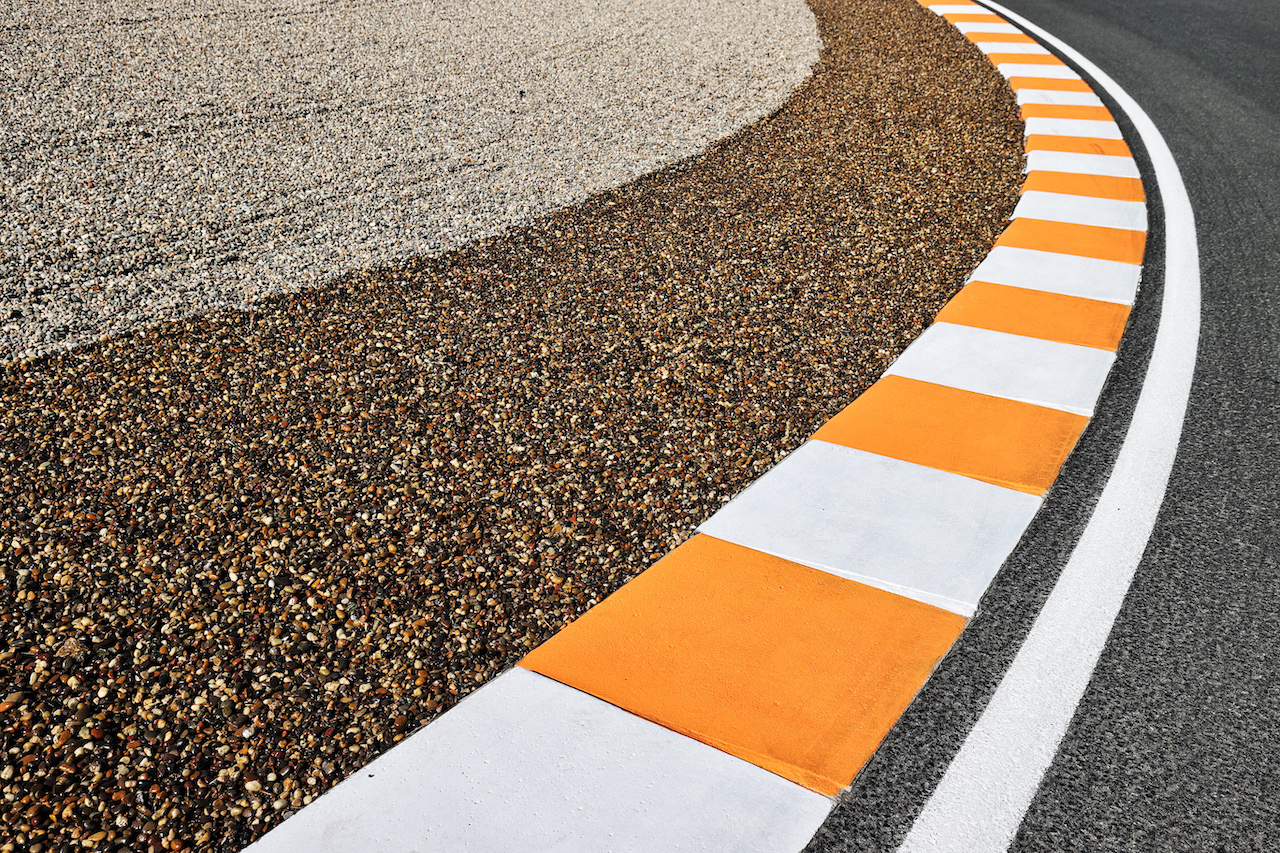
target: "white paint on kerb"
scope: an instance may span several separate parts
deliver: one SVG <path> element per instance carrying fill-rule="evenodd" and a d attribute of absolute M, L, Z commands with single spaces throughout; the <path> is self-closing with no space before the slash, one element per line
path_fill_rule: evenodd
<path fill-rule="evenodd" d="M 1018 105 L 1037 104 L 1064 106 L 1105 106 L 1102 101 L 1095 93 L 1051 90 L 1029 89 L 1024 88 L 1015 92 Z"/>
<path fill-rule="evenodd" d="M 1013 77 L 1022 77 L 1048 79 L 1081 79 L 1075 71 L 1064 65 L 1041 64 L 1007 63 L 997 64 L 997 70 L 1007 79 Z"/>
<path fill-rule="evenodd" d="M 995 53 L 1000 54 L 1049 54 L 1048 50 L 1039 44 L 1033 43 L 998 42 L 979 42 L 975 45 L 985 54 Z"/>
<path fill-rule="evenodd" d="M 250 847 L 244 853 L 339 853 L 435 851 L 492 853 L 701 851 L 729 850 L 759 853 L 800 849 L 829 813 L 830 800 L 743 760 L 662 727 L 543 676 L 517 668 L 500 675 L 445 714 L 345 780 Z"/>
<path fill-rule="evenodd" d="M 1021 30 L 1011 24 L 1005 23 L 970 22 L 957 22 L 952 25 L 962 34 L 981 33 L 1021 34 Z"/>
<path fill-rule="evenodd" d="M 1141 178 L 1137 165 L 1131 157 L 1121 156 L 1040 150 L 1028 152 L 1026 171 L 1043 170 L 1117 177 Z"/>
<path fill-rule="evenodd" d="M 1030 117 L 1025 120 L 1027 135 L 1046 135 L 1121 140 L 1123 136 L 1116 122 L 1101 120 Z"/>
<path fill-rule="evenodd" d="M 900 848 L 908 853 L 996 853 L 1007 850 L 1063 738 L 1095 668 L 1155 524 L 1175 458 L 1194 372 L 1200 320 L 1200 273 L 1193 211 L 1173 155 L 1152 120 L 1117 83 L 1069 46 L 996 3 L 988 3 L 994 10 L 1025 27 L 1087 71 L 1131 119 L 1149 154 L 1165 207 L 1165 279 L 1160 324 L 1141 393 L 1115 466 L 1091 518 L 1061 576 L 1009 670 Z"/>
<path fill-rule="evenodd" d="M 997 245 L 974 271 L 969 280 L 1044 291 L 1070 296 L 1131 305 L 1135 297 L 1141 270 L 1140 265 Z"/>
<path fill-rule="evenodd" d="M 968 616 L 1040 506 L 1040 497 L 948 472 L 820 440 L 811 440 L 770 470 L 699 527 L 699 532 Z"/>
<path fill-rule="evenodd" d="M 886 371 L 886 375 L 893 375 L 1090 416 L 1114 359 L 1114 354 L 1106 350 L 945 322 L 936 322 L 918 337 Z"/>
<path fill-rule="evenodd" d="M 1146 206 L 1144 202 L 1130 201 L 1034 190 L 1023 192 L 1012 216 L 1034 219 L 1138 231 L 1147 231 Z"/>

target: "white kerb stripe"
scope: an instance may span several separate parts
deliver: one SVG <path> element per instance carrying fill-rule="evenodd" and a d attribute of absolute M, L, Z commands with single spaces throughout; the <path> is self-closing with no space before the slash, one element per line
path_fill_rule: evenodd
<path fill-rule="evenodd" d="M 673 732 L 543 676 L 516 667 L 490 682 L 450 711 L 351 776 L 248 848 L 253 853 L 355 853 L 359 851 L 500 851 L 518 853 L 553 851 L 668 851 L 745 850 L 761 853 L 800 849 L 828 815 L 830 800 L 719 750 Z"/>
<path fill-rule="evenodd" d="M 1027 134 L 1079 137 L 1118 140 L 1124 137 L 1115 121 L 1062 118 L 1030 117 L 1025 120 Z"/>
<path fill-rule="evenodd" d="M 961 34 L 978 33 L 1020 34 L 1023 32 L 1012 24 L 989 22 L 956 22 L 952 24 Z"/>
<path fill-rule="evenodd" d="M 1147 231 L 1146 203 L 1032 190 L 1023 192 L 1012 215 L 1015 219 L 1021 217 L 1103 227 L 1141 231 Z"/>
<path fill-rule="evenodd" d="M 1066 106 L 1105 106 L 1102 100 L 1095 94 L 1091 92 L 1077 92 L 1050 90 L 1030 89 L 1024 88 L 1015 92 L 1018 105 L 1035 104 Z"/>
<path fill-rule="evenodd" d="M 1069 344 L 944 322 L 935 322 L 909 346 L 887 371 L 885 375 L 894 375 L 1090 416 L 1114 358 L 1114 353 L 1096 348 Z"/>
<path fill-rule="evenodd" d="M 993 3 L 993 7 L 1029 27 L 1082 67 L 1109 93 L 1132 121 L 1149 153 L 1165 209 L 1165 277 L 1159 328 L 1137 405 L 1110 477 L 1068 563 L 1005 676 L 900 848 L 916 853 L 1003 853 L 1013 840 L 1078 707 L 1151 536 L 1176 456 L 1195 368 L 1200 318 L 1200 270 L 1193 210 L 1176 163 L 1161 134 L 1139 105 L 1104 72 L 1058 39 Z"/>
<path fill-rule="evenodd" d="M 1034 150 L 1027 153 L 1026 171 L 1049 171 L 1119 177 L 1140 178 L 1141 175 L 1133 159 L 1127 156 L 1121 156 L 1039 150 Z"/>
<path fill-rule="evenodd" d="M 927 6 L 931 11 L 938 15 L 951 14 L 963 14 L 967 13 L 978 14 L 990 14 L 989 10 L 981 6 L 974 4 L 938 4 Z"/>
<path fill-rule="evenodd" d="M 700 532 L 970 617 L 994 574 L 1016 544 L 1041 502 L 1037 496 L 923 466 L 819 440 L 811 440 L 761 477 L 699 528 Z"/>
<path fill-rule="evenodd" d="M 987 42 L 979 42 L 975 45 L 985 54 L 995 53 L 1000 54 L 1049 54 L 1048 50 L 1039 44 L 1031 43 Z"/>
<path fill-rule="evenodd" d="M 1134 301 L 1142 266 L 1127 263 L 997 245 L 970 276 L 970 281 L 980 281 L 1128 305 Z"/>
<path fill-rule="evenodd" d="M 1077 73 L 1066 65 L 1025 64 L 1019 63 L 1001 63 L 996 66 L 998 70 L 1006 79 L 1014 77 L 1025 77 L 1047 79 L 1081 79 Z"/>

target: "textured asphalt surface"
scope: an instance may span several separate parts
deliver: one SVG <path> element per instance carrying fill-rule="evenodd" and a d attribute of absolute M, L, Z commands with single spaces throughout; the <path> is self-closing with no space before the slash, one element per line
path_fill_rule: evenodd
<path fill-rule="evenodd" d="M 1140 103 L 1161 130 L 1180 166 L 1195 210 L 1201 258 L 1203 313 L 1197 369 L 1178 456 L 1156 529 L 1083 702 L 1011 849 L 1018 851 L 1267 851 L 1280 849 L 1280 387 L 1280 92 L 1280 24 L 1269 5 L 1240 0 L 1178 0 L 1121 4 L 1098 0 L 1008 0 L 1007 6 L 1070 44 L 1110 74 Z M 892 851 L 899 844 L 1004 673 L 1086 522 L 1132 413 L 1158 323 L 1162 270 L 1159 198 L 1149 186 L 1154 215 L 1142 292 L 1100 410 L 1041 513 L 983 601 L 977 618 L 810 845 L 809 851 Z"/>

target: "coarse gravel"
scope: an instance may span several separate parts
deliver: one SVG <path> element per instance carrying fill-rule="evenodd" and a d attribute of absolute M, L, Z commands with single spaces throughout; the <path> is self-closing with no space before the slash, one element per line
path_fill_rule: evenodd
<path fill-rule="evenodd" d="M 456 701 L 648 565 L 871 383 L 942 306 L 988 249 L 1017 201 L 1023 132 L 1011 91 L 973 47 L 913 0 L 812 0 L 824 48 L 813 74 L 776 113 L 690 159 L 468 247 L 227 310 L 151 327 L 75 350 L 6 366 L 0 377 L 0 574 L 6 597 L 0 606 L 3 820 L 24 850 L 163 849 L 237 850 Z"/>
<path fill-rule="evenodd" d="M 253 300 L 331 278 L 335 273 L 441 251 L 570 203 L 693 153 L 770 112 L 807 76 L 821 43 L 803 0 L 376 0 L 116 0 L 4 0 L 0 8 L 0 294 L 0 362 L 64 349 L 144 324 Z"/>

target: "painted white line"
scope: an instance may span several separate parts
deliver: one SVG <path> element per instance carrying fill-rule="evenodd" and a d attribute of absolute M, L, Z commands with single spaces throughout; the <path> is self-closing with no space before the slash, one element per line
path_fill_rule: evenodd
<path fill-rule="evenodd" d="M 1026 171 L 1042 170 L 1119 177 L 1141 178 L 1141 175 L 1132 157 L 1069 152 L 1037 150 L 1028 152 Z"/>
<path fill-rule="evenodd" d="M 918 337 L 886 371 L 886 375 L 895 375 L 1090 416 L 1114 359 L 1114 353 L 1104 350 L 945 322 L 936 322 Z"/>
<path fill-rule="evenodd" d="M 1061 576 L 1005 677 L 900 848 L 911 853 L 996 853 L 1007 850 L 1065 734 L 1102 651 L 1154 527 L 1176 454 L 1195 367 L 1200 318 L 1200 272 L 1193 210 L 1176 163 L 1160 132 L 1139 105 L 1111 78 L 1065 43 L 996 3 L 987 4 L 994 10 L 1025 27 L 1086 70 L 1130 118 L 1150 155 L 1165 210 L 1165 279 L 1159 328 L 1139 400 L 1112 472 L 1095 510 Z"/>
<path fill-rule="evenodd" d="M 1031 43 L 987 42 L 979 42 L 975 45 L 985 54 L 995 53 L 1000 54 L 1049 54 L 1048 50 L 1039 44 Z"/>
<path fill-rule="evenodd" d="M 1026 128 L 1026 135 L 1043 135 L 1077 137 L 1119 140 L 1124 138 L 1116 122 L 1101 120 L 1030 117 L 1025 120 Z"/>
<path fill-rule="evenodd" d="M 1000 63 L 996 69 L 1007 79 L 1013 77 L 1023 77 L 1047 79 L 1081 79 L 1077 73 L 1066 65 L 1028 64 L 1020 63 Z"/>
<path fill-rule="evenodd" d="M 1065 295 L 1131 305 L 1136 294 L 1141 270 L 1139 265 L 997 245 L 974 271 L 969 280 L 1044 291 Z"/>
<path fill-rule="evenodd" d="M 811 440 L 782 461 L 699 527 L 700 532 L 968 616 L 1000 566 L 1016 544 L 1040 505 L 1040 497 L 951 473 L 823 441 Z"/>
<path fill-rule="evenodd" d="M 1091 92 L 1079 92 L 1033 89 L 1020 89 L 1015 93 L 1018 105 L 1035 104 L 1041 104 L 1063 106 L 1104 106 L 1102 100 L 1095 94 Z"/>
<path fill-rule="evenodd" d="M 493 680 L 444 715 L 351 776 L 248 848 L 245 853 L 354 853 L 361 851 L 458 851 L 517 853 L 596 851 L 674 851 L 741 850 L 762 853 L 801 849 L 830 811 L 830 800 L 736 757 L 669 730 L 536 673 L 516 667 Z"/>
<path fill-rule="evenodd" d="M 1146 207 L 1144 202 L 1119 200 L 1034 190 L 1023 192 L 1011 217 L 1018 217 L 1138 231 L 1147 231 Z"/>

